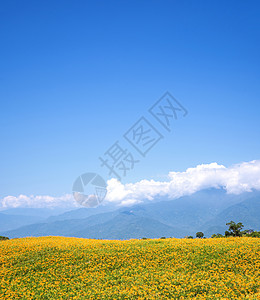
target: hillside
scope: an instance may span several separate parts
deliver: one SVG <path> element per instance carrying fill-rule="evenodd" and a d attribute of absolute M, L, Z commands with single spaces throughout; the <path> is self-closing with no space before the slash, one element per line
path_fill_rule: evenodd
<path fill-rule="evenodd" d="M 53 237 L 46 237 L 42 238 L 34 238 L 18 239 L 0 242 L 0 276 L 2 280 L 0 292 L 0 299 L 134 299 L 260 299 L 260 239 L 246 238 L 202 239 L 191 240 L 185 239 L 132 240 L 128 241 L 111 241 Z"/>

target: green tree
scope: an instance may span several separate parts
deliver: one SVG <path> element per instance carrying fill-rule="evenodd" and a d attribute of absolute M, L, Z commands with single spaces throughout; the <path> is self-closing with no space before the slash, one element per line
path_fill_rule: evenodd
<path fill-rule="evenodd" d="M 204 233 L 202 232 L 197 232 L 196 235 L 197 238 L 203 238 L 204 237 Z"/>
<path fill-rule="evenodd" d="M 256 231 L 250 234 L 251 237 L 255 237 L 260 238 L 260 231 L 258 232 Z"/>
<path fill-rule="evenodd" d="M 223 235 L 219 233 L 215 234 L 214 234 L 210 237 L 213 238 L 219 238 L 223 237 Z"/>
<path fill-rule="evenodd" d="M 225 236 L 240 236 L 242 235 L 241 230 L 244 226 L 241 222 L 236 223 L 233 221 L 229 221 L 231 222 L 225 224 L 229 226 L 229 227 L 228 231 L 225 232 Z"/>

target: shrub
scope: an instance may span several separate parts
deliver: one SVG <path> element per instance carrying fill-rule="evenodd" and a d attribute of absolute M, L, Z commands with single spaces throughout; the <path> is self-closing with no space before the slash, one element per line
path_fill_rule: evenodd
<path fill-rule="evenodd" d="M 222 234 L 218 233 L 216 234 L 214 234 L 210 237 L 213 238 L 221 238 L 224 236 Z"/>
<path fill-rule="evenodd" d="M 248 236 L 260 238 L 260 231 L 258 232 L 256 231 L 252 233 Z"/>
<path fill-rule="evenodd" d="M 204 233 L 202 232 L 197 232 L 196 235 L 197 238 L 203 238 L 204 237 Z"/>

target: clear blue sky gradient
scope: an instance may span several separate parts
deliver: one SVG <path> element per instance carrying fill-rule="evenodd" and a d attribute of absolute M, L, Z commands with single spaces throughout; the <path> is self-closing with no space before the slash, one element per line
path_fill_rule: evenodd
<path fill-rule="evenodd" d="M 259 131 L 260 127 L 260 1 L 86 1 L 4 1 L 0 3 L 0 162 L 0 197 L 23 194 L 58 195 L 71 192 L 72 183 L 79 174 L 86 172 L 97 172 L 106 178 L 107 170 L 101 167 L 98 159 L 116 140 L 123 141 L 123 135 L 142 115 L 146 115 L 150 106 L 168 90 L 188 109 L 188 116 L 177 121 L 171 134 L 162 130 L 165 137 L 149 153 L 145 159 L 135 154 L 142 161 L 125 177 L 124 182 L 133 182 L 144 178 L 162 180 L 169 171 L 183 171 L 198 164 L 216 162 L 227 166 L 239 162 L 259 159 L 260 147 Z"/>

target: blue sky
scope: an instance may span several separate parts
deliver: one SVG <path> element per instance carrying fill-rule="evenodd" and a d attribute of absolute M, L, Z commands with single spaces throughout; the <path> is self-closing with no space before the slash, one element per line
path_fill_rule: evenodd
<path fill-rule="evenodd" d="M 162 179 L 171 171 L 184 171 L 189 167 L 215 162 L 229 166 L 236 163 L 259 159 L 260 147 L 259 131 L 260 125 L 260 81 L 260 39 L 260 1 L 50 1 L 0 1 L 0 136 L 1 140 L 0 155 L 0 197 L 11 195 L 59 195 L 71 192 L 73 181 L 83 172 L 97 172 L 107 179 L 108 171 L 100 166 L 99 158 L 117 139 L 141 161 L 122 181 L 133 182 L 146 178 Z M 149 117 L 148 110 L 167 90 L 188 110 L 188 115 L 175 122 L 172 132 L 168 133 L 158 124 L 154 123 L 165 137 L 143 158 L 125 143 L 122 135 L 142 116 Z"/>

